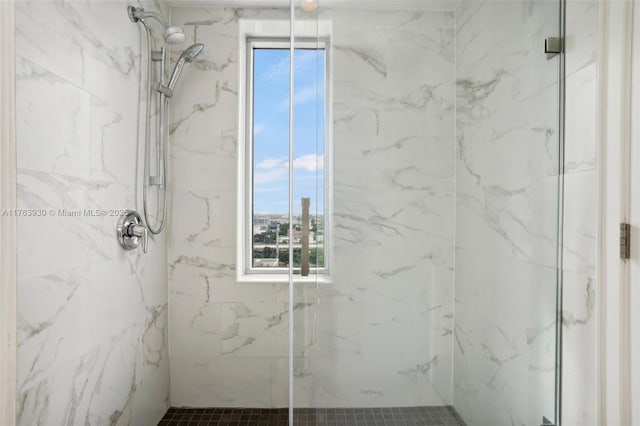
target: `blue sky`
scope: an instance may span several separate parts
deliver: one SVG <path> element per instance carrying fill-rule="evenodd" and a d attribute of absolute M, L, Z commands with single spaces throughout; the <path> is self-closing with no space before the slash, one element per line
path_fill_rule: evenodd
<path fill-rule="evenodd" d="M 288 214 L 289 120 L 289 49 L 255 49 L 254 54 L 254 164 L 253 168 L 254 186 L 254 214 Z M 325 103 L 324 58 L 324 51 L 296 49 L 294 57 L 295 70 L 294 98 L 294 213 L 300 213 L 300 199 L 308 196 L 311 200 L 311 214 L 321 213 L 323 206 L 323 176 Z"/>

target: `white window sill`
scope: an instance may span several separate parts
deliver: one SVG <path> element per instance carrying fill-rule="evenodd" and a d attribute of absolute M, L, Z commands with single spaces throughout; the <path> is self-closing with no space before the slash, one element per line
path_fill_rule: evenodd
<path fill-rule="evenodd" d="M 263 283 L 267 284 L 280 283 L 288 283 L 289 279 L 289 275 L 277 274 L 242 274 L 237 277 L 237 282 L 242 283 Z M 294 275 L 293 279 L 294 283 L 304 283 L 313 284 L 317 283 L 324 284 L 333 284 L 332 276 L 324 274 L 320 275 L 315 275 L 311 274 L 306 277 L 302 277 L 299 275 Z"/>

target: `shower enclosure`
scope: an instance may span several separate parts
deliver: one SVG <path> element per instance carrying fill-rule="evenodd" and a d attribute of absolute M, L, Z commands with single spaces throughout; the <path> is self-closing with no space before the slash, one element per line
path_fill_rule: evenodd
<path fill-rule="evenodd" d="M 357 425 L 363 418 L 393 416 L 401 423 L 411 407 L 452 406 L 469 425 L 557 423 L 559 251 L 562 147 L 560 125 L 561 55 L 545 54 L 545 39 L 560 38 L 560 2 L 460 2 L 446 9 L 387 2 L 371 5 L 319 1 L 310 13 L 294 1 L 290 9 L 245 7 L 174 8 L 172 18 L 197 42 L 212 46 L 198 72 L 198 84 L 176 100 L 172 138 L 175 171 L 174 222 L 189 222 L 169 244 L 170 330 L 172 393 L 173 406 L 228 407 L 289 407 L 294 423 L 339 421 Z M 194 96 L 203 86 L 215 91 L 215 103 L 208 105 Z M 238 183 L 216 178 L 237 173 Z M 428 415 L 413 407 L 417 420 Z M 193 144 L 193 135 L 207 134 Z M 237 221 L 235 240 L 230 227 Z"/>
<path fill-rule="evenodd" d="M 102 211 L 143 210 L 144 153 L 147 67 L 145 28 L 130 23 L 123 2 L 22 2 L 16 3 L 18 207 L 48 212 L 41 217 L 18 216 L 18 424 L 155 424 L 164 419 L 293 424 L 466 424 L 470 426 L 560 424 L 562 251 L 564 63 L 564 4 L 560 1 L 329 1 L 210 1 L 195 7 L 173 2 L 139 2 L 162 22 L 150 40 L 152 51 L 163 45 L 184 75 L 168 106 L 167 171 L 158 163 L 167 190 L 166 229 L 149 236 L 148 252 L 122 250 L 113 236 L 118 217 L 82 214 L 91 207 Z M 159 34 L 174 38 L 178 27 L 184 31 L 184 45 L 166 46 Z M 188 58 L 187 46 L 204 46 Z"/>
<path fill-rule="evenodd" d="M 316 99 L 319 112 L 326 101 L 330 126 L 316 126 L 316 139 L 325 139 L 331 153 L 323 172 L 331 176 L 331 187 L 319 180 L 314 187 L 332 191 L 332 207 L 314 215 L 317 223 L 329 223 L 331 235 L 330 284 L 294 282 L 294 330 L 293 407 L 403 407 L 452 405 L 468 425 L 556 423 L 556 362 L 559 225 L 559 173 L 562 160 L 559 127 L 560 57 L 546 57 L 543 47 L 546 37 L 560 37 L 559 2 L 462 2 L 452 11 L 330 9 L 321 3 L 315 17 L 299 11 L 294 17 L 331 41 L 327 98 Z M 305 150 L 306 136 L 294 131 L 294 150 Z M 294 197 L 306 187 L 302 173 L 294 176 Z M 304 122 L 294 101 L 294 126 Z M 309 72 L 322 74 L 317 66 L 314 71 L 300 71 L 293 76 L 296 82 Z M 306 87 L 296 84 L 294 99 Z M 322 32 L 324 23 L 331 24 L 330 34 Z M 322 272 L 311 272 L 318 282 Z M 323 194 L 309 193 L 313 201 Z M 326 151 L 315 151 L 320 159 Z"/>

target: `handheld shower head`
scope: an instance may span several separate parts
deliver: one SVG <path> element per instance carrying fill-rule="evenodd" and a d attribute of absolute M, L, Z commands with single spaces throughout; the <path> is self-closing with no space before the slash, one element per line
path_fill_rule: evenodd
<path fill-rule="evenodd" d="M 179 58 L 173 71 L 168 84 L 167 89 L 168 93 L 172 94 L 175 87 L 183 69 L 185 63 L 192 63 L 202 51 L 204 49 L 204 45 L 201 43 L 196 43 L 185 49 Z"/>
<path fill-rule="evenodd" d="M 185 49 L 181 55 L 180 59 L 184 58 L 185 61 L 189 63 L 193 62 L 202 51 L 204 48 L 204 44 L 200 43 L 196 43 Z"/>

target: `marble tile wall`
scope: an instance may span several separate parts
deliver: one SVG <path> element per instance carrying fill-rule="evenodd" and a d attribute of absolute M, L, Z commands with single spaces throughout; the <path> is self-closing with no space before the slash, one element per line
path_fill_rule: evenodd
<path fill-rule="evenodd" d="M 242 17 L 275 17 L 286 20 L 286 11 L 269 10 L 251 11 L 228 9 L 174 8 L 172 14 L 174 21 L 183 27 L 187 35 L 187 43 L 198 41 L 205 43 L 205 49 L 195 62 L 184 71 L 181 84 L 174 97 L 171 113 L 170 138 L 172 212 L 169 224 L 168 255 L 171 404 L 175 406 L 217 406 L 272 407 L 272 387 L 287 386 L 285 362 L 277 363 L 287 357 L 287 299 L 285 287 L 267 284 L 240 284 L 235 281 L 236 241 L 236 213 L 238 53 L 238 20 Z M 284 375 L 276 384 L 272 384 L 272 371 L 277 371 L 280 364 Z"/>
<path fill-rule="evenodd" d="M 295 339 L 305 342 L 297 374 L 297 392 L 304 405 L 320 406 L 433 405 L 448 403 L 451 398 L 451 372 L 453 277 L 454 146 L 454 51 L 455 45 L 454 14 L 449 12 L 365 11 L 326 10 L 319 18 L 333 22 L 334 64 L 334 285 L 312 290 L 299 283 L 295 289 L 310 311 L 304 326 L 296 326 Z"/>
<path fill-rule="evenodd" d="M 456 280 L 456 348 L 454 366 L 454 406 L 468 422 L 472 418 L 479 424 L 536 424 L 552 407 L 549 400 L 535 396 L 551 394 L 549 349 L 554 348 L 550 337 L 554 278 L 553 211 L 557 208 L 554 173 L 556 130 L 554 123 L 556 86 L 549 83 L 553 77 L 539 52 L 538 46 L 545 30 L 552 35 L 554 29 L 542 25 L 545 14 L 552 22 L 556 6 L 537 2 L 507 4 L 498 2 L 479 4 L 471 2 L 462 5 L 458 15 L 458 125 Z M 566 74 L 565 191 L 563 278 L 563 425 L 595 425 L 595 324 L 593 316 L 595 303 L 596 119 L 596 59 L 598 8 L 596 1 L 567 1 Z M 499 255 L 484 258 L 464 236 L 469 236 Z M 497 176 L 490 168 L 496 161 L 480 162 L 485 156 L 508 159 L 511 165 L 502 163 Z M 512 40 L 491 52 L 482 47 L 504 36 L 508 32 Z M 496 8 L 500 9 L 499 24 L 486 26 Z M 526 123 L 505 119 L 510 113 L 526 119 Z M 484 228 L 491 231 L 478 239 L 478 231 Z M 496 267 L 490 273 L 485 266 L 493 261 Z M 510 29 L 510 25 L 517 25 L 526 31 Z M 529 52 L 521 48 L 534 42 Z M 529 398 L 526 392 L 516 392 L 527 385 Z M 523 151 L 508 151 L 523 146 Z M 501 288 L 503 297 L 494 293 Z M 544 146 L 548 154 L 539 151 Z"/>
<path fill-rule="evenodd" d="M 297 284 L 295 342 L 296 404 L 302 406 L 360 406 L 453 403 L 461 414 L 479 424 L 535 424 L 553 413 L 557 182 L 557 66 L 540 52 L 540 41 L 557 29 L 557 2 L 465 2 L 456 13 L 390 13 L 327 11 L 321 18 L 334 21 L 335 224 L 337 228 L 335 282 L 318 288 Z M 286 286 L 271 284 L 235 283 L 237 52 L 237 20 L 241 18 L 287 19 L 286 12 L 274 10 L 174 8 L 173 18 L 187 28 L 191 40 L 206 43 L 205 53 L 188 72 L 188 81 L 176 95 L 172 112 L 173 204 L 169 256 L 172 404 L 198 406 L 284 406 L 287 402 Z M 565 423 L 584 424 L 593 417 L 584 401 L 594 395 L 589 354 L 592 343 L 594 219 L 583 212 L 593 211 L 595 162 L 594 128 L 580 124 L 578 105 L 595 112 L 595 32 L 597 16 L 594 2 L 568 2 L 566 180 L 564 370 Z M 453 305 L 453 170 L 456 179 L 455 344 L 451 352 Z M 456 98 L 447 77 L 456 74 Z M 455 163 L 450 142 L 457 139 Z"/>
<path fill-rule="evenodd" d="M 552 411 L 550 393 L 555 262 L 556 153 L 555 72 L 539 51 L 539 40 L 552 31 L 547 18 L 556 13 L 555 2 L 467 2 L 456 12 L 418 12 L 326 11 L 323 18 L 334 21 L 335 224 L 338 228 L 334 284 L 296 287 L 296 405 L 309 406 L 455 405 L 462 416 L 482 424 L 511 422 L 533 424 Z M 185 26 L 189 39 L 206 43 L 205 53 L 187 70 L 171 110 L 172 208 L 167 260 L 164 237 L 152 241 L 149 255 L 122 252 L 113 237 L 114 217 L 63 216 L 19 217 L 19 424 L 152 424 L 169 404 L 167 327 L 171 334 L 171 401 L 174 405 L 271 407 L 287 405 L 287 286 L 272 284 L 242 284 L 235 281 L 237 54 L 237 23 L 240 18 L 287 19 L 286 10 L 175 8 L 172 21 Z M 140 207 L 136 145 L 141 135 L 140 28 L 128 24 L 124 2 L 20 2 L 17 6 L 18 70 L 18 191 L 20 208 L 65 209 Z M 592 370 L 595 230 L 595 186 L 595 126 L 584 125 L 584 114 L 595 114 L 595 32 L 598 10 L 595 2 L 568 2 L 567 108 L 564 347 L 564 422 L 569 425 L 593 424 L 594 379 Z M 454 209 L 456 229 L 456 322 L 453 334 L 454 263 Z M 167 303 L 167 262 L 170 309 Z"/>
<path fill-rule="evenodd" d="M 334 99 L 335 265 L 333 284 L 296 285 L 295 328 L 295 403 L 299 406 L 334 407 L 428 405 L 443 405 L 451 402 L 453 280 L 455 43 L 454 15 L 450 12 L 370 11 L 329 10 L 319 17 L 333 22 Z M 171 401 L 172 405 L 278 407 L 287 405 L 287 290 L 285 285 L 236 283 L 236 188 L 237 142 L 238 18 L 288 19 L 287 11 L 209 8 L 173 8 L 173 20 L 185 28 L 190 39 L 207 45 L 201 57 L 185 73 L 183 84 L 173 100 L 172 123 L 173 196 L 169 246 Z"/>
<path fill-rule="evenodd" d="M 457 159 L 456 168 L 456 225 L 454 391 L 453 405 L 467 423 L 477 425 L 503 424 L 536 425 L 542 423 L 543 416 L 554 419 L 555 328 L 558 167 L 557 59 L 547 62 L 542 47 L 544 38 L 558 32 L 558 2 L 469 1 L 461 4 L 457 11 L 456 34 L 457 99 L 456 112 Z"/>
<path fill-rule="evenodd" d="M 565 212 L 564 246 L 563 343 L 563 424 L 569 426 L 596 425 L 595 409 L 596 405 L 596 321 L 594 308 L 596 303 L 595 266 L 596 262 L 597 160 L 596 154 L 597 64 L 598 1 L 567 1 L 566 89 Z"/>
<path fill-rule="evenodd" d="M 140 195 L 136 190 L 140 177 L 142 124 L 144 97 L 141 87 L 141 28 L 128 20 L 125 1 L 21 1 L 16 3 L 17 59 L 17 128 L 18 206 L 24 209 L 44 209 L 46 217 L 18 217 L 18 360 L 18 425 L 155 425 L 168 406 L 168 377 L 166 244 L 164 236 L 150 240 L 149 253 L 123 251 L 115 239 L 116 215 L 90 216 L 83 209 L 141 209 Z M 145 3 L 145 7 L 169 13 L 157 4 Z M 59 210 L 70 212 L 68 217 Z"/>

